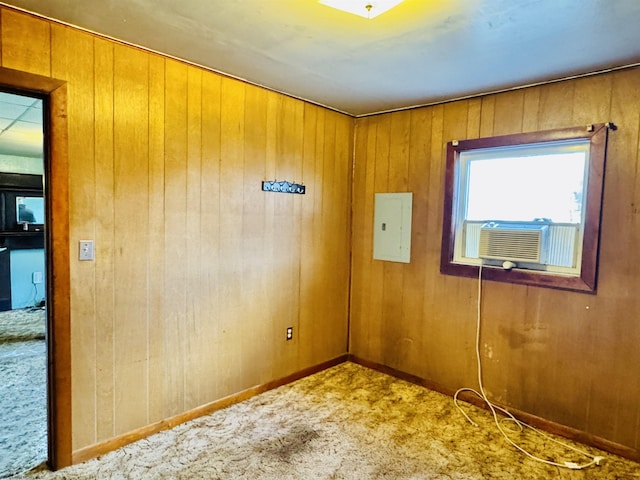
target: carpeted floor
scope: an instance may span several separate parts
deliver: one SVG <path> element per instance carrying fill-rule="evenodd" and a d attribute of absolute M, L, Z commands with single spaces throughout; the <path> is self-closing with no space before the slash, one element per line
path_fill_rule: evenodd
<path fill-rule="evenodd" d="M 47 458 L 46 363 L 45 327 L 46 317 L 44 309 L 23 309 L 4 312 L 0 312 L 0 478 L 37 466 Z"/>
<path fill-rule="evenodd" d="M 90 461 L 55 472 L 37 470 L 20 477 L 27 480 L 100 479 L 241 479 L 253 480 L 355 479 L 437 479 L 460 480 L 499 479 L 630 480 L 640 478 L 640 465 L 588 447 L 580 447 L 592 454 L 605 456 L 601 465 L 578 471 L 548 466 L 529 459 L 505 442 L 499 434 L 488 412 L 463 404 L 479 427 L 472 427 L 455 408 L 451 398 L 352 363 L 345 363 L 241 403 L 152 436 Z M 528 448 L 546 458 L 554 457 L 582 463 L 583 458 L 552 443 L 527 434 L 513 434 Z"/>
<path fill-rule="evenodd" d="M 44 339 L 46 330 L 46 314 L 44 308 L 30 307 L 32 308 L 19 309 L 0 312 L 0 343 L 17 342 L 40 339 Z"/>

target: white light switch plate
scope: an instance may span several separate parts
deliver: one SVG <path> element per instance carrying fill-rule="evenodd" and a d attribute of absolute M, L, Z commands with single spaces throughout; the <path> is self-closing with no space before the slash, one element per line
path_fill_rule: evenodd
<path fill-rule="evenodd" d="M 79 261 L 94 261 L 94 240 L 79 240 Z"/>

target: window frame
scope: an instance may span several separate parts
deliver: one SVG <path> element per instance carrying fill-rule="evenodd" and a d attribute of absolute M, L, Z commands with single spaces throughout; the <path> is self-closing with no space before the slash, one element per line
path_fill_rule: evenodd
<path fill-rule="evenodd" d="M 553 272 L 517 269 L 509 270 L 483 265 L 483 278 L 496 281 L 594 293 L 596 293 L 602 200 L 609 124 L 600 123 L 592 125 L 536 132 L 524 133 L 447 142 L 446 155 L 445 186 L 440 270 L 441 274 L 469 277 L 477 277 L 480 266 L 453 263 L 457 218 L 458 199 L 457 186 L 460 170 L 460 153 L 465 151 L 498 147 L 578 140 L 588 140 L 590 145 L 587 185 L 587 193 L 584 203 L 585 213 L 584 218 L 580 276 L 572 276 Z"/>

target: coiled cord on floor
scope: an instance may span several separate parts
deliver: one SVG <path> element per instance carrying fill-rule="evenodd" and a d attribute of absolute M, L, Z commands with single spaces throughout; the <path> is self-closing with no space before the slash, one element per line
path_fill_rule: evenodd
<path fill-rule="evenodd" d="M 454 402 L 457 408 L 472 425 L 479 427 L 460 406 L 458 402 L 458 396 L 460 392 L 467 391 L 472 392 L 483 400 L 487 405 L 491 412 L 496 426 L 502 435 L 511 445 L 531 459 L 548 465 L 576 470 L 579 470 L 596 465 L 600 465 L 604 457 L 592 455 L 585 451 L 567 443 L 558 440 L 528 424 L 517 419 L 510 412 L 505 409 L 493 404 L 488 398 L 485 392 L 482 377 L 482 367 L 480 350 L 481 317 L 482 295 L 482 265 L 480 263 L 478 277 L 477 310 L 477 317 L 475 345 L 479 391 L 467 387 L 461 388 L 454 393 Z M 566 461 L 562 462 L 543 459 L 531 453 L 510 438 L 501 424 L 506 421 L 513 422 L 517 427 L 518 431 L 522 431 L 526 428 L 535 432 L 546 439 L 566 448 L 574 451 L 590 459 L 588 462 L 579 464 L 572 461 Z M 501 419 L 499 418 L 498 411 L 506 416 Z"/>

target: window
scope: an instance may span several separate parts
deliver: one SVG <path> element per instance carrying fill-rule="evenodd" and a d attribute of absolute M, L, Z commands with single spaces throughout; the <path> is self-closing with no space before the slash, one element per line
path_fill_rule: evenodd
<path fill-rule="evenodd" d="M 487 266 L 482 276 L 494 280 L 592 292 L 596 290 L 598 244 L 607 132 L 611 124 L 451 142 L 447 146 L 446 188 L 441 260 L 441 273 L 477 277 L 479 265 Z"/>

